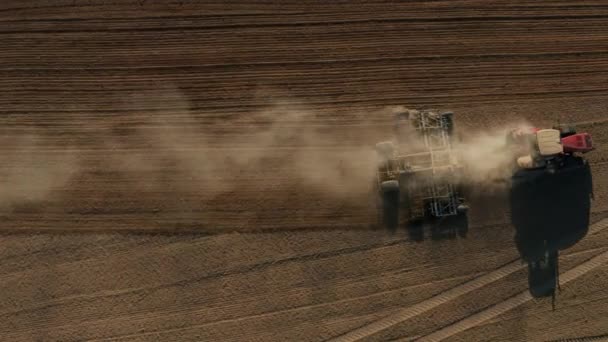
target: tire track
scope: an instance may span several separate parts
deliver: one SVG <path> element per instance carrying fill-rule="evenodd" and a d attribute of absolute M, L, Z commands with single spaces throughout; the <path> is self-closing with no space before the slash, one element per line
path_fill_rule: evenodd
<path fill-rule="evenodd" d="M 583 337 L 575 338 L 552 340 L 549 342 L 580 342 L 601 341 L 608 341 L 608 334 L 604 335 Z"/>
<path fill-rule="evenodd" d="M 417 340 L 427 342 L 436 341 L 440 341 L 459 333 L 474 327 L 484 322 L 496 317 L 525 303 L 533 299 L 528 290 L 522 292 L 504 301 L 494 305 L 482 311 L 472 315 L 460 321 L 434 332 Z M 588 260 L 568 271 L 560 275 L 560 285 L 564 285 L 571 281 L 608 262 L 608 250 Z M 608 220 L 602 221 L 608 225 Z"/>
<path fill-rule="evenodd" d="M 327 302 L 296 307 L 252 315 L 248 316 L 231 318 L 208 322 L 200 324 L 182 327 L 169 330 L 158 331 L 129 335 L 124 335 L 105 337 L 102 339 L 96 339 L 91 341 L 112 341 L 132 337 L 142 337 L 152 335 L 157 335 L 161 333 L 172 333 L 178 331 L 191 330 L 222 324 L 240 322 L 247 320 L 264 318 L 264 317 L 280 315 L 310 309 L 321 308 L 321 307 L 356 301 L 367 298 L 371 298 L 385 295 L 391 292 L 400 291 L 412 287 L 416 287 L 420 285 L 415 285 L 379 292 L 359 297 L 338 300 L 333 302 Z M 167 317 L 171 315 L 171 314 L 164 316 Z"/>
<path fill-rule="evenodd" d="M 519 270 L 524 266 L 520 260 L 516 259 L 491 272 L 467 282 L 410 307 L 400 310 L 394 314 L 353 330 L 329 340 L 332 342 L 345 342 L 356 341 L 370 336 L 404 321 L 412 318 L 459 297 L 505 277 Z M 498 307 L 498 314 L 494 315 L 494 311 L 488 314 L 483 314 L 481 322 L 494 317 L 507 310 L 503 308 L 519 305 L 529 299 L 525 295 L 530 293 L 526 290 L 512 299 L 513 301 Z M 589 271 L 588 267 L 596 267 L 608 259 L 608 252 L 600 254 L 605 256 L 597 261 L 579 271 L 572 273 L 573 270 L 566 272 L 562 277 L 562 284 L 576 278 Z M 462 326 L 458 325 L 445 332 L 442 330 L 437 332 L 440 337 L 455 331 L 452 335 L 458 332 L 462 331 L 462 327 L 466 327 L 465 330 L 477 324 L 480 318 L 476 317 Z M 589 234 L 594 234 L 608 227 L 608 219 L 604 219 L 590 227 Z"/>
<path fill-rule="evenodd" d="M 494 271 L 458 286 L 411 307 L 403 309 L 392 315 L 371 323 L 330 340 L 333 342 L 339 342 L 356 341 L 372 335 L 404 321 L 428 311 L 440 305 L 504 277 L 519 270 L 522 266 L 520 260 L 514 260 Z"/>

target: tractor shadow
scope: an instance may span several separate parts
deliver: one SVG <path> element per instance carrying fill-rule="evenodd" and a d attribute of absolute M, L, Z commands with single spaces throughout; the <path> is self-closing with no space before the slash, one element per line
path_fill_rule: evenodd
<path fill-rule="evenodd" d="M 515 230 L 515 243 L 523 261 L 528 263 L 538 261 L 547 253 L 555 253 L 573 246 L 587 234 L 589 227 L 589 219 L 592 191 L 592 173 L 589 165 L 580 158 L 572 158 L 565 167 L 554 174 L 548 173 L 544 170 L 538 170 L 519 172 L 514 175 L 509 197 L 511 210 L 511 220 Z M 529 288 L 532 293 L 542 293 L 542 289 Z"/>

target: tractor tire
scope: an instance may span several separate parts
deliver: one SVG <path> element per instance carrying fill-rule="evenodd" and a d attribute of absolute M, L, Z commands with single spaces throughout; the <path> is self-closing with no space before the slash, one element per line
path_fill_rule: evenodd
<path fill-rule="evenodd" d="M 395 153 L 395 147 L 392 141 L 384 141 L 376 144 L 375 149 L 378 157 L 378 161 L 381 165 L 381 163 L 385 163 L 393 157 Z"/>
<path fill-rule="evenodd" d="M 402 121 L 406 122 L 409 121 L 410 117 L 410 114 L 408 110 L 400 112 L 399 112 L 395 114 L 395 119 L 397 122 Z"/>
<path fill-rule="evenodd" d="M 405 216 L 409 218 L 411 213 L 411 202 L 410 195 L 412 183 L 415 181 L 415 174 L 407 172 L 402 172 L 399 177 L 400 195 L 400 210 Z"/>
<path fill-rule="evenodd" d="M 460 204 L 457 209 L 458 210 L 458 214 L 456 216 L 455 223 L 457 231 L 459 237 L 463 238 L 467 238 L 469 224 L 468 215 L 469 208 L 468 205 L 464 204 Z"/>
<path fill-rule="evenodd" d="M 458 217 L 457 232 L 459 237 L 465 239 L 467 238 L 469 225 L 468 214 L 467 212 L 463 212 L 458 215 Z"/>
<path fill-rule="evenodd" d="M 400 195 L 399 182 L 394 180 L 389 181 L 385 181 L 380 184 L 380 194 L 382 201 L 382 220 L 384 225 L 387 229 L 391 231 L 395 231 L 399 224 L 399 217 Z"/>
<path fill-rule="evenodd" d="M 407 142 L 412 128 L 412 124 L 410 120 L 410 116 L 409 111 L 399 113 L 395 115 L 395 122 L 393 128 L 393 133 L 396 140 L 398 144 L 402 144 Z"/>
<path fill-rule="evenodd" d="M 454 134 L 453 129 L 454 131 L 453 114 L 452 112 L 445 112 L 440 114 L 442 118 L 446 124 L 446 129 L 449 137 L 452 138 Z"/>

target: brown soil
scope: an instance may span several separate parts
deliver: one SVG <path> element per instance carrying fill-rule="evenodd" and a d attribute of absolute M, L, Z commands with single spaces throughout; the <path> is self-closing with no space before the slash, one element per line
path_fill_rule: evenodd
<path fill-rule="evenodd" d="M 605 81 L 608 74 L 608 8 L 600 1 L 495 1 L 409 1 L 402 4 L 362 1 L 346 3 L 311 1 L 200 4 L 194 1 L 122 1 L 4 0 L 0 4 L 0 187 L 0 260 L 0 341 L 105 339 L 128 340 L 324 340 L 346 332 L 448 289 L 518 258 L 504 195 L 476 189 L 471 198 L 471 224 L 468 239 L 412 242 L 402 230 L 393 235 L 377 227 L 364 175 L 367 149 L 392 131 L 388 105 L 454 110 L 457 126 L 470 133 L 524 120 L 540 126 L 571 121 L 592 134 L 598 149 L 588 155 L 594 174 L 593 222 L 608 216 L 608 94 Z M 532 301 L 483 325 L 454 336 L 454 340 L 540 340 L 606 334 L 604 282 L 608 268 L 603 267 L 569 283 L 558 297 L 557 311 L 551 311 L 550 301 Z M 371 341 L 423 336 L 523 290 L 527 286 L 523 271 L 378 334 Z M 606 246 L 606 232 L 585 238 L 562 263 L 565 270 Z M 282 123 L 269 142 L 259 143 L 269 131 L 268 111 Z M 321 173 L 321 178 L 300 173 L 301 165 Z"/>

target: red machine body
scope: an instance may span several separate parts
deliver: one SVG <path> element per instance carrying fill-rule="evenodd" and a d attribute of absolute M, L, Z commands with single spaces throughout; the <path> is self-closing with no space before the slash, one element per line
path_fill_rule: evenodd
<path fill-rule="evenodd" d="M 562 129 L 556 128 L 560 130 L 561 134 L 561 143 L 563 147 L 563 152 L 569 154 L 577 152 L 582 153 L 586 153 L 592 151 L 594 148 L 593 141 L 589 133 L 576 133 L 572 131 L 567 131 Z M 528 127 L 512 130 L 509 134 L 509 141 L 523 147 L 527 145 L 526 143 L 534 140 L 536 133 L 543 129 L 534 127 Z"/>
<path fill-rule="evenodd" d="M 572 127 L 565 125 L 559 125 L 549 129 L 543 129 L 531 127 L 524 127 L 510 131 L 507 137 L 507 145 L 515 148 L 516 154 L 522 156 L 517 159 L 518 168 L 529 169 L 545 168 L 550 172 L 554 172 L 563 166 L 566 158 L 574 157 L 574 153 L 586 153 L 594 149 L 592 138 L 589 133 L 577 133 Z"/>
<path fill-rule="evenodd" d="M 564 148 L 564 153 L 572 153 L 576 152 L 585 153 L 593 150 L 594 148 L 592 139 L 589 133 L 576 133 L 578 134 L 567 135 L 569 136 L 562 137 L 561 141 Z"/>

